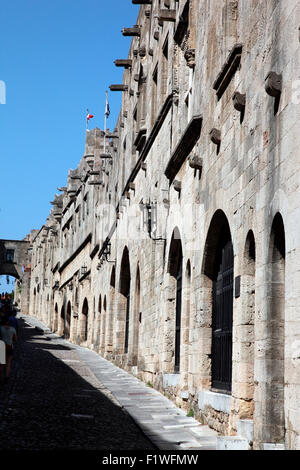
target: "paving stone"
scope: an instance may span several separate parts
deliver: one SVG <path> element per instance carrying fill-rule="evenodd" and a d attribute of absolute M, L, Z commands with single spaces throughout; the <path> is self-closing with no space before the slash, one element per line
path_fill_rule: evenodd
<path fill-rule="evenodd" d="M 79 400 L 77 404 L 78 408 L 72 413 L 82 418 L 77 418 L 78 423 L 90 422 L 90 424 L 97 420 L 97 406 L 92 408 L 95 419 L 84 419 L 83 416 L 88 415 L 90 401 L 97 401 L 104 393 L 112 405 L 119 410 L 121 406 L 128 413 L 127 420 L 133 419 L 140 430 L 141 435 L 145 440 L 144 447 L 149 438 L 153 445 L 161 450 L 206 449 L 215 448 L 217 433 L 206 426 L 202 425 L 193 418 L 187 417 L 184 411 L 178 408 L 170 401 L 156 390 L 149 388 L 142 382 L 123 371 L 94 352 L 79 346 L 73 345 L 72 357 L 69 350 L 53 350 L 52 354 L 61 359 L 62 367 L 70 369 L 90 384 L 90 388 L 82 387 L 76 389 L 77 396 L 74 392 L 74 387 L 70 392 L 70 402 L 75 399 Z M 68 343 L 61 339 L 54 339 L 54 344 L 60 344 L 63 349 Z M 102 423 L 99 429 L 98 435 L 104 432 Z M 122 442 L 121 429 L 117 435 Z M 26 317 L 27 322 L 31 323 L 31 317 Z M 39 325 L 38 321 L 35 319 L 34 325 Z M 79 396 L 84 392 L 87 396 Z M 138 438 L 135 445 L 139 445 Z M 112 439 L 114 444 L 117 439 Z"/>

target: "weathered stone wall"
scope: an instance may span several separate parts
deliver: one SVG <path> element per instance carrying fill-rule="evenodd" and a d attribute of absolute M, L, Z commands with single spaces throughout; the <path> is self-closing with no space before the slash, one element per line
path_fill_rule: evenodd
<path fill-rule="evenodd" d="M 62 334 L 69 325 L 71 341 L 84 343 L 165 393 L 187 410 L 194 409 L 196 416 L 222 433 L 236 434 L 239 419 L 254 419 L 254 448 L 261 448 L 264 442 L 284 442 L 289 449 L 300 449 L 299 396 L 299 314 L 299 166 L 298 99 L 300 7 L 296 1 L 220 0 L 179 2 L 171 0 L 169 9 L 154 1 L 140 7 L 137 23 L 141 28 L 139 37 L 133 37 L 123 78 L 122 104 L 116 128 L 106 142 L 111 159 L 103 159 L 104 135 L 98 128 L 88 132 L 85 154 L 76 170 L 70 171 L 66 187 L 55 198 L 50 216 L 33 243 L 30 310 Z M 232 388 L 220 402 L 218 391 L 212 387 L 213 286 L 219 246 L 228 230 L 232 242 L 234 258 L 232 341 Z M 182 286 L 179 365 L 176 356 L 176 310 L 179 262 L 182 266 Z M 268 72 L 282 74 L 282 89 L 277 98 L 266 92 Z M 148 230 L 149 205 L 152 211 L 152 232 Z M 69 301 L 72 315 L 66 319 Z"/>

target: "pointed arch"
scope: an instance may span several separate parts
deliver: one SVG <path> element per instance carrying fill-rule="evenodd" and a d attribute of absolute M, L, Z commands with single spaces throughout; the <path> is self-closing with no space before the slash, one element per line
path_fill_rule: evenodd
<path fill-rule="evenodd" d="M 185 266 L 184 278 L 183 289 L 183 301 L 182 324 L 182 351 L 181 356 L 182 371 L 185 375 L 184 380 L 184 384 L 188 385 L 189 362 L 190 356 L 190 339 L 191 317 L 191 263 L 189 259 Z"/>
<path fill-rule="evenodd" d="M 286 254 L 285 241 L 285 232 L 283 220 L 281 214 L 277 213 L 274 218 L 272 223 L 269 243 L 267 273 L 267 289 L 268 295 L 267 316 L 265 328 L 265 356 L 266 378 L 264 398 L 265 416 L 265 429 L 264 436 L 265 442 L 282 442 L 285 437 L 284 394 L 284 383 L 285 379 L 284 374 L 285 348 L 285 258 Z"/>
<path fill-rule="evenodd" d="M 182 272 L 183 254 L 180 233 L 177 227 L 172 231 L 173 232 L 170 244 L 167 269 L 168 275 L 168 285 L 169 299 L 167 299 L 167 335 L 173 337 L 173 342 L 166 342 L 166 348 L 167 353 L 172 353 L 172 362 L 170 365 L 170 372 L 180 372 L 180 353 L 181 343 L 182 299 Z"/>
<path fill-rule="evenodd" d="M 119 330 L 121 339 L 119 345 L 119 350 L 126 354 L 128 353 L 129 337 L 130 308 L 130 286 L 131 278 L 130 269 L 129 252 L 127 246 L 125 246 L 122 257 L 120 273 L 119 292 Z"/>
<path fill-rule="evenodd" d="M 241 297 L 240 308 L 237 317 L 237 323 L 236 327 L 237 335 L 237 345 L 239 362 L 235 364 L 235 368 L 238 379 L 237 381 L 245 384 L 237 395 L 240 400 L 239 419 L 253 419 L 254 407 L 254 354 L 255 322 L 255 307 L 256 303 L 255 292 L 256 260 L 256 245 L 253 231 L 249 230 L 246 237 L 242 261 L 241 292 Z M 243 370 L 243 376 L 240 375 Z"/>
<path fill-rule="evenodd" d="M 103 355 L 105 351 L 106 330 L 106 316 L 107 312 L 106 311 L 107 307 L 106 303 L 106 295 L 104 295 L 102 308 L 101 315 L 101 324 L 100 343 L 100 353 Z"/>
<path fill-rule="evenodd" d="M 87 298 L 84 298 L 82 309 L 81 320 L 81 341 L 83 342 L 87 341 L 88 335 L 88 318 L 89 308 Z"/>
<path fill-rule="evenodd" d="M 71 303 L 72 302 L 68 301 L 66 313 L 65 324 L 65 331 L 64 335 L 66 339 L 68 339 L 70 338 L 71 320 Z"/>
<path fill-rule="evenodd" d="M 139 329 L 141 320 L 140 316 L 141 294 L 140 296 L 141 289 L 140 270 L 139 263 L 137 266 L 135 282 L 134 305 L 133 317 L 133 321 L 131 326 L 132 330 L 132 344 L 130 348 L 131 351 L 129 363 L 133 366 L 137 366 L 138 362 L 139 350 Z"/>
<path fill-rule="evenodd" d="M 54 314 L 53 327 L 53 331 L 56 332 L 58 328 L 58 306 L 57 302 L 55 303 Z"/>
<path fill-rule="evenodd" d="M 206 239 L 202 267 L 202 271 L 206 279 L 204 285 L 205 288 L 206 304 L 209 314 L 208 320 L 211 325 L 211 367 L 210 376 L 211 384 L 213 388 L 227 392 L 231 392 L 232 376 L 232 333 L 233 311 L 233 289 L 234 267 L 234 255 L 230 227 L 225 213 L 221 210 L 217 210 L 213 216 L 208 231 Z"/>
<path fill-rule="evenodd" d="M 116 302 L 115 297 L 116 277 L 115 268 L 114 264 L 111 271 L 110 280 L 109 291 L 108 314 L 106 333 L 105 347 L 106 353 L 108 357 L 112 354 L 113 348 L 114 325 L 115 317 L 115 304 Z"/>
<path fill-rule="evenodd" d="M 64 335 L 65 331 L 65 306 L 64 302 L 63 302 L 60 313 L 60 318 L 59 325 L 60 323 L 59 329 L 59 333 L 60 335 Z"/>

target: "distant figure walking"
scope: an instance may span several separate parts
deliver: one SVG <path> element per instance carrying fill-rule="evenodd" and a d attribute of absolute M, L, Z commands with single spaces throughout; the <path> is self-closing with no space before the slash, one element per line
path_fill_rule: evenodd
<path fill-rule="evenodd" d="M 5 316 L 2 321 L 2 325 L 0 330 L 1 334 L 1 339 L 5 342 L 6 352 L 6 374 L 5 381 L 7 382 L 9 378 L 11 369 L 11 363 L 13 355 L 13 345 L 17 340 L 17 336 L 16 329 L 13 327 L 9 325 L 9 317 Z M 2 367 L 0 364 L 1 370 L 1 379 L 2 377 Z"/>

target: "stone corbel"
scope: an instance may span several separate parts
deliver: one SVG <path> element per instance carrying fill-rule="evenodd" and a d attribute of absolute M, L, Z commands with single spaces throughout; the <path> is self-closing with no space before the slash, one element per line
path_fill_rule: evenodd
<path fill-rule="evenodd" d="M 237 91 L 233 94 L 232 101 L 233 99 L 233 105 L 236 110 L 240 112 L 244 112 L 246 103 L 246 94 L 242 94 Z"/>
<path fill-rule="evenodd" d="M 203 159 L 200 157 L 196 155 L 193 155 L 189 157 L 189 165 L 192 169 L 201 170 L 202 170 L 203 163 Z"/>
<path fill-rule="evenodd" d="M 189 68 L 194 68 L 195 66 L 195 49 L 189 49 L 185 52 L 184 56 L 186 61 Z"/>
<path fill-rule="evenodd" d="M 219 129 L 213 128 L 209 133 L 211 141 L 218 146 L 220 145 L 221 141 L 221 133 Z"/>
<path fill-rule="evenodd" d="M 277 74 L 276 72 L 270 71 L 272 72 L 269 72 L 265 80 L 265 89 L 268 94 L 273 97 L 278 98 L 280 95 L 282 91 L 282 74 Z"/>
<path fill-rule="evenodd" d="M 182 188 L 182 184 L 181 181 L 177 180 L 174 180 L 173 182 L 173 186 L 175 190 L 175 191 L 180 192 Z"/>

